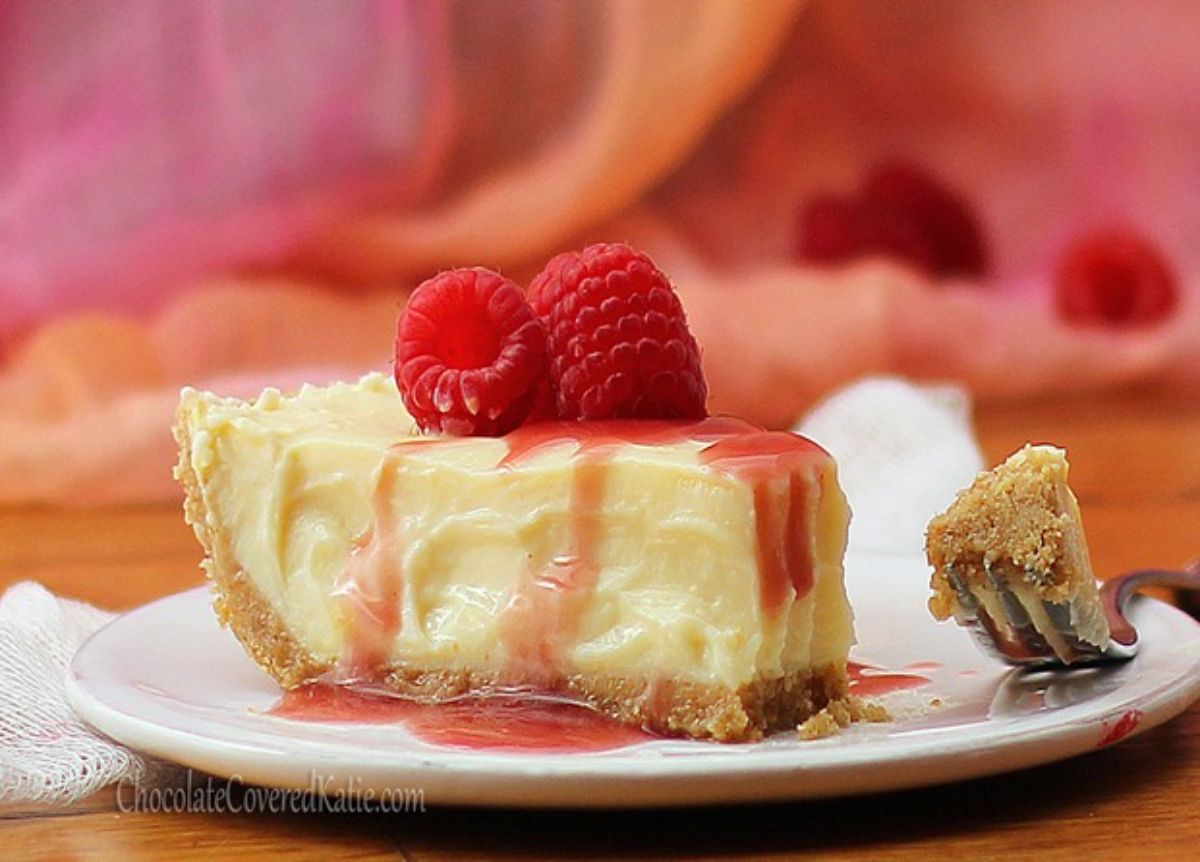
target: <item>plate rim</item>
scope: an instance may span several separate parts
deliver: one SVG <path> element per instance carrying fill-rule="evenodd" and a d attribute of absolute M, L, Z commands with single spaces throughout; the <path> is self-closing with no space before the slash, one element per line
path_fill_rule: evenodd
<path fill-rule="evenodd" d="M 920 739 L 890 740 L 891 748 L 883 758 L 869 745 L 832 746 L 807 750 L 728 747 L 702 757 L 670 756 L 669 770 L 651 768 L 664 762 L 649 756 L 632 772 L 628 760 L 584 754 L 519 754 L 439 749 L 389 751 L 368 769 L 354 760 L 350 749 L 334 755 L 313 752 L 321 767 L 346 767 L 366 774 L 365 787 L 394 787 L 399 780 L 434 788 L 436 803 L 500 807 L 600 808 L 629 807 L 662 807 L 722 803 L 827 798 L 928 786 L 1007 772 L 1073 757 L 1098 748 L 1096 730 L 1136 707 L 1141 720 L 1126 739 L 1173 719 L 1200 698 L 1200 674 L 1191 673 L 1157 685 L 1138 697 L 1130 695 L 1098 714 L 1084 701 L 961 739 L 963 724 L 925 730 Z M 113 628 L 161 611 L 161 606 L 212 598 L 210 586 L 205 585 L 151 601 L 105 623 L 82 643 L 72 659 L 65 681 L 67 701 L 84 722 L 129 748 L 224 778 L 238 777 L 250 784 L 293 789 L 311 788 L 311 778 L 286 780 L 297 753 L 271 747 L 260 740 L 240 741 L 161 724 L 104 701 L 79 675 L 79 666 Z M 1200 630 L 1200 624 L 1178 608 L 1145 596 L 1146 613 L 1174 615 Z M 582 792 L 615 781 L 621 785 L 623 800 L 613 803 L 611 795 Z M 942 764 L 936 775 L 916 775 L 903 768 L 932 760 Z M 574 786 L 574 796 L 532 785 L 537 782 Z M 260 734 L 301 748 L 306 742 L 264 730 Z M 233 771 L 219 767 L 233 756 L 240 767 Z M 1073 720 L 1075 712 L 1087 715 L 1086 728 Z M 825 779 L 815 788 L 805 778 Z M 1200 665 L 1200 654 L 1192 662 L 1193 670 Z"/>

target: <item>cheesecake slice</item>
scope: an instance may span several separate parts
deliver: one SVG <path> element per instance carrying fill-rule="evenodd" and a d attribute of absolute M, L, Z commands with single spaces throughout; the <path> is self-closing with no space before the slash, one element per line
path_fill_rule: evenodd
<path fill-rule="evenodd" d="M 934 569 L 929 607 L 936 619 L 952 618 L 965 625 L 976 617 L 1013 653 L 1027 637 L 1039 638 L 1062 662 L 1071 662 L 1083 647 L 1104 648 L 1109 639 L 1109 628 L 1100 604 L 1078 503 L 1068 484 L 1069 467 L 1064 451 L 1056 447 L 1027 445 L 992 470 L 980 474 L 971 486 L 960 493 L 947 511 L 929 522 L 926 539 L 927 557 Z"/>
<path fill-rule="evenodd" d="M 733 741 L 791 728 L 846 694 L 846 662 L 854 631 L 841 570 L 849 513 L 830 455 L 803 437 L 724 418 L 690 423 L 647 421 L 530 424 L 502 438 L 417 436 L 390 377 L 370 375 L 356 383 L 304 388 L 290 397 L 269 389 L 253 402 L 222 398 L 190 389 L 183 392 L 175 432 L 181 450 L 177 474 L 186 492 L 185 513 L 207 555 L 204 565 L 215 586 L 217 612 L 260 666 L 287 689 L 315 680 L 386 686 L 403 695 L 430 701 L 511 688 L 576 697 L 616 719 L 666 733 Z"/>

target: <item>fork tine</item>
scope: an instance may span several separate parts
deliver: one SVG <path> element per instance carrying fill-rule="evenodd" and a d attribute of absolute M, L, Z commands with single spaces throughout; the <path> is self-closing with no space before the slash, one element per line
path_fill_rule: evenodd
<path fill-rule="evenodd" d="M 986 652 L 1008 663 L 1022 665 L 1043 663 L 1048 653 L 1053 654 L 1045 642 L 1031 628 L 1013 626 L 1007 627 L 999 626 L 985 609 L 980 608 L 977 618 L 978 625 L 970 627 L 976 642 L 982 646 Z"/>
<path fill-rule="evenodd" d="M 1030 610 L 1002 579 L 985 563 L 985 575 L 995 599 L 989 602 L 974 591 L 956 571 L 948 566 L 947 575 L 958 597 L 962 613 L 959 619 L 985 653 L 1016 666 L 1081 665 L 1103 660 L 1106 656 L 1097 648 L 1081 640 L 1075 631 L 1069 606 L 1040 601 L 1038 607 L 1043 627 L 1054 629 L 1054 645 L 1031 616 Z M 988 608 L 995 607 L 1005 618 L 998 621 Z"/>
<path fill-rule="evenodd" d="M 960 605 L 965 613 L 960 622 L 967 627 L 976 643 L 988 654 L 1003 661 L 1014 664 L 1037 663 L 1043 661 L 1046 655 L 1052 654 L 1047 644 L 1032 628 L 1024 611 L 1007 593 L 988 568 L 989 579 L 995 587 L 1004 605 L 1003 610 L 1008 614 L 1010 604 L 1015 604 L 1024 620 L 1024 625 L 1015 625 L 1014 614 L 1009 614 L 1009 622 L 999 622 L 994 619 L 956 570 L 948 566 L 947 575 L 957 595 Z"/>

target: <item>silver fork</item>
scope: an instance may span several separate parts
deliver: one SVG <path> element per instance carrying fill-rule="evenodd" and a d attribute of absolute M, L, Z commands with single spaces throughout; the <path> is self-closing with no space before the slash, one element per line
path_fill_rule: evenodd
<path fill-rule="evenodd" d="M 1042 602 L 1042 606 L 1058 635 L 1059 649 L 1055 650 L 1035 625 L 1023 605 L 998 577 L 988 579 L 997 590 L 1010 625 L 997 624 L 961 579 L 952 572 L 947 574 L 956 591 L 962 613 L 958 621 L 967 628 L 978 645 L 987 653 L 1009 664 L 1029 668 L 1041 668 L 1088 665 L 1132 659 L 1138 648 L 1138 633 L 1124 613 L 1132 594 L 1146 586 L 1163 586 L 1200 591 L 1200 560 L 1189 563 L 1183 570 L 1146 569 L 1130 572 L 1104 582 L 1099 591 L 1100 609 L 1107 621 L 1110 634 L 1106 645 L 1101 648 L 1082 639 L 1072 623 L 1070 605 Z"/>

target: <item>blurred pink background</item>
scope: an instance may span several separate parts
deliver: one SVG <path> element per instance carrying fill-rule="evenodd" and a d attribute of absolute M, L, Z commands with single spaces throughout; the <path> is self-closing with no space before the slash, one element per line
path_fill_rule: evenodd
<path fill-rule="evenodd" d="M 525 282 L 554 252 L 601 240 L 626 240 L 648 251 L 676 282 L 703 350 L 715 410 L 786 425 L 823 394 L 866 373 L 964 381 L 980 399 L 1013 399 L 1144 383 L 1200 391 L 1200 304 L 1195 273 L 1200 247 L 1200 8 L 1193 3 L 874 2 L 623 2 L 366 0 L 294 2 L 8 0 L 0 15 L 0 501 L 118 502 L 172 498 L 170 416 L 182 384 L 236 394 L 388 368 L 396 313 L 409 289 L 442 267 L 484 264 Z M 818 267 L 795 254 L 798 213 L 815 194 L 852 193 L 874 165 L 899 156 L 961 193 L 983 226 L 992 264 L 983 277 L 939 279 L 883 254 Z M 1155 244 L 1174 275 L 1177 297 L 1168 316 L 1147 325 L 1083 325 L 1055 311 L 1056 268 L 1069 244 L 1089 231 L 1112 226 L 1136 231 Z"/>

